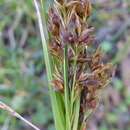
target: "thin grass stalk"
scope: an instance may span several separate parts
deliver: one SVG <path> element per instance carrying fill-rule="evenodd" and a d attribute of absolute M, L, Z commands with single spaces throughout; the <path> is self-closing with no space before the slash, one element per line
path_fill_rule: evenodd
<path fill-rule="evenodd" d="M 0 109 L 7 110 L 5 111 L 9 112 L 10 115 L 15 117 L 19 119 L 30 126 L 34 129 L 37 130 L 41 130 L 39 128 L 27 120 L 14 110 L 10 107 L 4 103 L 0 101 Z"/>
<path fill-rule="evenodd" d="M 74 68 L 73 66 L 74 73 L 73 80 L 72 88 L 71 99 L 71 110 L 72 120 L 71 118 L 72 122 L 72 127 L 71 125 L 72 130 L 78 130 L 79 115 L 80 105 L 80 95 L 78 96 L 76 100 L 75 99 L 75 91 L 76 79 L 77 65 L 76 67 L 78 57 L 77 54 L 78 56 L 77 47 L 76 45 L 75 52 L 77 55 L 75 56 L 74 65 L 73 64 Z"/>
<path fill-rule="evenodd" d="M 77 97 L 77 101 L 76 99 L 75 104 L 76 102 L 75 107 L 75 112 L 74 110 L 75 115 L 73 125 L 72 130 L 78 130 L 79 121 L 79 117 L 80 105 L 80 95 L 78 99 Z"/>
<path fill-rule="evenodd" d="M 72 87 L 71 98 L 70 96 L 71 100 L 71 115 L 73 115 L 74 99 L 75 95 L 75 91 L 76 79 L 77 65 L 76 67 L 78 57 L 77 46 L 76 47 L 75 52 L 77 55 L 76 54 L 75 58 L 73 66 L 75 66 L 73 68 L 74 72 L 73 81 Z"/>
<path fill-rule="evenodd" d="M 56 96 L 56 94 L 53 90 L 51 86 L 52 76 L 51 63 L 48 49 L 47 42 L 45 38 L 44 31 L 42 23 L 42 19 L 39 7 L 38 6 L 38 2 L 35 0 L 34 0 L 34 4 L 36 9 L 38 20 L 40 32 L 42 41 L 42 44 L 44 56 L 46 68 L 47 72 L 48 84 L 50 92 L 51 103 L 52 105 L 52 109 L 54 117 L 54 119 L 56 130 L 64 130 L 63 122 L 62 121 L 59 108 L 57 107 L 59 106 L 58 103 Z"/>
<path fill-rule="evenodd" d="M 69 47 L 65 46 L 64 51 L 64 62 L 63 66 L 64 70 L 64 91 L 65 103 L 66 117 L 66 130 L 71 130 L 70 119 L 70 110 L 69 95 L 69 91 L 68 76 L 68 63 L 67 54 L 68 48 Z"/>

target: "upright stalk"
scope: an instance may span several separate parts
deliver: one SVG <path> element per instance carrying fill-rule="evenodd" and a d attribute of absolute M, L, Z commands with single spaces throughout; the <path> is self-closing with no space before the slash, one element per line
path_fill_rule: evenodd
<path fill-rule="evenodd" d="M 63 66 L 64 80 L 64 92 L 65 104 L 66 118 L 66 130 L 71 130 L 70 119 L 70 97 L 68 96 L 70 96 L 68 80 L 69 80 L 68 77 L 68 58 L 67 53 L 68 49 L 67 44 L 64 49 L 64 61 Z"/>

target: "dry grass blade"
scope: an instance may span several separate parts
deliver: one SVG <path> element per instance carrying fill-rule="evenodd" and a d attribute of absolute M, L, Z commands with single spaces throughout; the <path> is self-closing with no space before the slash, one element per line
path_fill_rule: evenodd
<path fill-rule="evenodd" d="M 41 130 L 39 128 L 24 118 L 10 107 L 4 103 L 0 101 L 0 109 L 7 110 L 5 111 L 9 112 L 9 114 L 21 120 L 30 126 L 35 130 Z"/>

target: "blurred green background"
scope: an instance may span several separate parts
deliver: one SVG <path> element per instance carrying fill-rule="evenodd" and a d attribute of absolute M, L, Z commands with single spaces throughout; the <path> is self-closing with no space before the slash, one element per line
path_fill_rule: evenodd
<path fill-rule="evenodd" d="M 40 35 L 35 11 L 33 3 L 33 0 L 0 0 L 0 100 L 10 105 L 14 109 L 21 114 L 21 115 L 41 128 L 41 130 L 54 130 L 53 121 L 47 86 L 46 74 L 42 50 Z M 91 18 L 89 19 L 90 25 L 95 26 L 95 38 L 96 36 L 95 44 L 101 46 L 104 53 L 105 59 L 110 61 L 115 64 L 116 71 L 112 82 L 104 93 L 103 99 L 100 106 L 93 115 L 90 119 L 89 124 L 89 130 L 130 130 L 130 0 L 92 0 L 93 6 L 93 12 Z M 22 122 L 8 115 L 8 113 L 0 109 L 0 130 L 33 130 Z M 52 3 L 52 0 L 46 0 L 46 11 L 50 3 Z"/>

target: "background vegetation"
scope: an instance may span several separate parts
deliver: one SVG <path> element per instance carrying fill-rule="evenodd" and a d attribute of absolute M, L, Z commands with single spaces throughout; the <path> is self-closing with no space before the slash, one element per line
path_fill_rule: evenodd
<path fill-rule="evenodd" d="M 41 42 L 34 5 L 32 0 L 0 0 L 0 100 L 3 101 L 11 106 L 23 116 L 38 126 L 43 130 L 53 130 L 53 122 L 51 110 L 49 100 L 48 90 L 47 88 L 45 67 L 43 57 Z M 89 130 L 130 130 L 130 36 L 130 0 L 92 0 L 93 6 L 93 12 L 92 16 L 89 21 L 91 25 L 95 27 L 96 45 L 100 44 L 104 52 L 105 59 L 112 61 L 116 67 L 115 76 L 110 86 L 104 93 L 104 99 L 101 104 L 97 111 L 95 112 L 94 117 L 90 118 L 89 125 Z M 29 127 L 22 122 L 8 115 L 8 113 L 0 110 L 0 130 L 29 130 Z M 46 5 L 46 12 L 48 7 L 52 2 L 51 0 L 47 0 Z"/>

